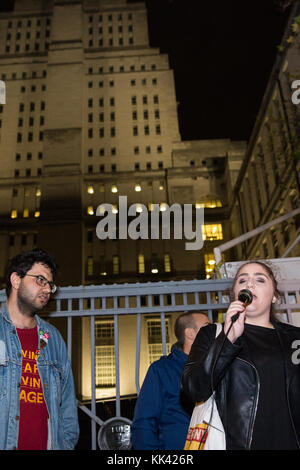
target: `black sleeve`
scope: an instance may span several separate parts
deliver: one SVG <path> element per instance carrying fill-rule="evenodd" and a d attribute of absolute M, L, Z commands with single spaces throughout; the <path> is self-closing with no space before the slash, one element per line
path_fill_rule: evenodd
<path fill-rule="evenodd" d="M 181 379 L 181 386 L 184 393 L 195 403 L 207 400 L 212 395 L 211 380 L 211 376 L 212 370 L 215 360 L 221 348 L 221 351 L 214 369 L 213 380 L 214 390 L 230 366 L 234 358 L 236 357 L 242 346 L 242 342 L 240 338 L 234 343 L 225 338 L 223 329 L 216 339 L 215 337 L 216 331 L 216 325 L 212 324 L 200 329 L 192 346 L 187 362 L 184 367 Z"/>

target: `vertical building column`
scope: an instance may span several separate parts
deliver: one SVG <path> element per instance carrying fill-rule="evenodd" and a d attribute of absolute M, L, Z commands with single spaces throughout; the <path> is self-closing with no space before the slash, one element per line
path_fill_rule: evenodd
<path fill-rule="evenodd" d="M 45 121 L 46 125 L 44 136 L 44 160 L 41 209 L 41 225 L 39 242 L 54 253 L 61 268 L 61 284 L 66 278 L 68 283 L 78 283 L 82 276 L 81 176 L 82 142 L 83 60 L 82 33 L 82 7 L 81 2 L 62 2 L 56 1 L 53 10 L 51 34 L 51 41 L 48 58 L 46 111 Z"/>

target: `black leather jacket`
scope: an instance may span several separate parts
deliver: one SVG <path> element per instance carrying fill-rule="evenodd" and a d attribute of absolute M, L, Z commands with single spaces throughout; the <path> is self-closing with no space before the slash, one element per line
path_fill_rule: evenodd
<path fill-rule="evenodd" d="M 226 434 L 226 443 L 227 449 L 235 450 L 250 449 L 259 395 L 259 377 L 256 369 L 249 359 L 247 348 L 242 336 L 233 344 L 226 338 L 224 345 L 214 370 L 213 381 L 218 409 Z M 194 403 L 207 400 L 211 394 L 211 372 L 214 361 L 224 338 L 224 331 L 215 339 L 216 326 L 212 324 L 201 328 L 194 342 L 182 375 L 182 388 L 184 393 L 192 399 Z M 300 447 L 300 366 L 295 363 L 295 347 L 300 348 L 300 343 L 296 346 L 293 340 L 300 340 L 300 329 L 291 325 L 273 321 L 285 359 L 285 365 L 286 385 L 289 413 L 299 449 Z"/>

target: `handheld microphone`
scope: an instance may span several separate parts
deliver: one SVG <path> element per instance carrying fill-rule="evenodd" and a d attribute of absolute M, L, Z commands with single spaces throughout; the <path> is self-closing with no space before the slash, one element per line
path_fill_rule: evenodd
<path fill-rule="evenodd" d="M 246 289 L 242 289 L 239 293 L 238 296 L 238 300 L 242 302 L 243 303 L 245 308 L 252 302 L 253 298 L 252 292 L 250 290 Z M 237 313 L 231 317 L 231 322 L 234 323 L 238 318 L 240 314 L 240 312 Z"/>

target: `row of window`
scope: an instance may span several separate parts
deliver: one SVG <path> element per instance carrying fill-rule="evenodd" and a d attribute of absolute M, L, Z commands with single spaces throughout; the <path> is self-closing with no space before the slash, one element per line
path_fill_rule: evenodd
<path fill-rule="evenodd" d="M 21 217 L 26 218 L 32 217 L 37 218 L 41 217 L 40 216 L 40 211 L 38 210 L 36 210 L 32 212 L 30 212 L 28 208 L 25 208 L 22 212 L 22 213 Z M 20 215 L 18 211 L 19 210 L 14 209 L 12 210 L 10 215 L 11 219 L 16 219 L 21 216 Z"/>
<path fill-rule="evenodd" d="M 125 45 L 125 42 L 123 38 L 121 37 L 119 37 L 117 43 L 112 39 L 114 38 L 110 38 L 106 41 L 105 42 L 102 38 L 97 41 L 97 43 L 94 42 L 96 41 L 90 40 L 88 41 L 88 45 L 90 48 L 93 47 L 97 47 L 110 46 L 110 47 L 118 45 L 121 46 Z M 129 45 L 133 45 L 134 43 L 134 39 L 131 35 L 128 39 L 127 44 Z"/>
<path fill-rule="evenodd" d="M 88 122 L 91 123 L 94 121 L 94 115 L 93 113 L 89 113 L 88 116 Z M 104 122 L 105 120 L 104 118 L 105 116 L 103 112 L 99 113 L 99 122 Z M 111 112 L 110 115 L 110 121 L 114 122 L 115 120 L 115 112 Z"/>
<path fill-rule="evenodd" d="M 26 187 L 25 186 L 24 191 L 22 188 L 22 195 L 26 196 L 24 197 L 29 197 L 31 192 L 30 188 Z M 37 188 L 34 188 L 34 194 L 36 197 L 40 197 L 41 195 L 41 190 L 38 186 Z M 17 188 L 13 188 L 12 191 L 12 197 L 16 197 L 20 194 L 19 191 L 21 191 Z"/>
<path fill-rule="evenodd" d="M 27 72 L 22 72 L 21 76 L 19 77 L 18 76 L 16 72 L 13 72 L 11 75 L 11 79 L 14 80 L 18 79 L 18 78 L 26 79 L 29 78 L 43 78 L 47 76 L 47 74 L 46 70 L 43 70 L 41 76 L 40 74 L 39 76 L 37 71 L 32 71 L 30 76 L 28 76 Z M 8 75 L 6 73 L 2 73 L 1 78 L 4 81 L 9 79 Z"/>
<path fill-rule="evenodd" d="M 42 174 L 42 170 L 41 168 L 37 168 L 36 171 L 36 175 L 33 175 L 32 170 L 31 168 L 26 168 L 25 170 L 15 169 L 14 172 L 14 177 L 18 178 L 19 177 L 25 176 L 26 177 L 37 176 L 41 176 Z"/>
<path fill-rule="evenodd" d="M 138 274 L 145 274 L 148 269 L 148 273 L 158 274 L 161 263 L 157 259 L 157 262 L 149 263 L 146 270 L 145 258 L 144 254 L 139 254 L 137 258 L 137 270 Z M 112 255 L 112 275 L 120 275 L 120 260 L 118 255 Z M 95 276 L 94 264 L 94 260 L 92 256 L 89 256 L 87 260 L 87 276 Z M 163 263 L 165 273 L 169 273 L 172 271 L 171 264 L 171 259 L 169 254 L 164 254 Z M 107 268 L 107 264 L 104 256 L 102 256 L 100 262 L 100 273 L 99 271 L 100 276 L 107 276 L 108 272 Z"/>
<path fill-rule="evenodd" d="M 195 202 L 195 209 L 206 208 L 213 208 L 222 207 L 222 202 L 218 199 L 214 199 L 210 196 L 205 196 Z M 134 185 L 135 192 L 140 192 L 144 189 L 153 190 L 153 181 L 147 181 L 147 183 L 136 182 Z M 88 194 L 94 194 L 96 188 L 93 184 L 88 184 L 86 188 Z M 109 189 L 113 193 L 118 193 L 119 189 L 118 185 L 112 184 Z M 160 181 L 158 187 L 160 191 L 164 190 L 165 186 L 163 181 Z M 99 188 L 99 192 L 105 192 L 105 185 L 100 183 Z M 151 203 L 150 205 L 149 207 L 151 207 Z"/>
<path fill-rule="evenodd" d="M 131 79 L 130 81 L 130 85 L 132 86 L 136 86 L 138 83 L 136 79 Z M 105 82 L 102 80 L 98 82 L 98 86 L 99 88 L 103 88 L 105 86 Z M 140 81 L 141 85 L 146 86 L 147 84 L 147 80 L 146 78 L 142 78 Z M 114 80 L 109 80 L 108 82 L 108 86 L 110 87 L 114 87 L 115 85 L 115 84 Z M 157 78 L 152 78 L 151 81 L 152 85 L 157 85 Z M 92 88 L 94 87 L 94 83 L 93 81 L 89 81 L 88 84 L 88 88 Z"/>
<path fill-rule="evenodd" d="M 142 104 L 145 105 L 149 104 L 148 95 L 142 95 L 141 98 Z M 137 104 L 137 96 L 135 95 L 134 94 L 131 98 L 131 104 L 134 106 L 138 105 Z M 159 96 L 157 95 L 153 95 L 152 100 L 153 100 L 153 104 L 159 104 Z"/>
<path fill-rule="evenodd" d="M 140 70 L 141 71 L 146 71 L 147 67 L 146 64 L 142 64 L 138 67 L 135 65 L 131 65 L 128 67 L 128 71 L 132 72 Z M 125 72 L 125 68 L 122 64 L 122 66 L 119 66 L 118 70 L 113 66 L 109 66 L 107 70 L 107 73 L 121 72 Z M 93 67 L 89 67 L 88 70 L 88 74 L 92 74 L 94 73 L 101 74 L 105 73 L 105 70 L 103 66 L 100 66 L 95 72 Z M 149 68 L 149 70 L 156 70 L 156 64 L 152 64 Z M 127 71 L 127 67 L 126 70 Z"/>
<path fill-rule="evenodd" d="M 140 97 L 143 105 L 148 105 L 151 101 L 148 96 L 148 95 L 143 95 Z M 136 95 L 132 95 L 134 96 L 131 96 L 131 103 L 134 107 L 138 104 L 138 100 Z M 152 98 L 153 104 L 159 104 L 159 96 L 157 95 L 153 95 Z M 100 97 L 98 102 L 99 106 L 100 107 L 104 107 L 105 103 L 105 101 L 104 97 Z M 88 107 L 91 108 L 95 105 L 94 104 L 95 100 L 93 98 L 89 98 L 88 101 Z M 110 97 L 109 100 L 109 105 L 111 106 L 115 106 L 115 97 Z"/>
<path fill-rule="evenodd" d="M 99 165 L 99 170 L 93 165 L 88 165 L 87 170 L 88 174 L 92 174 L 99 171 L 100 173 L 111 172 L 116 172 L 117 170 L 117 165 L 114 163 L 109 166 L 103 164 Z M 141 165 L 139 162 L 135 162 L 134 165 L 134 170 L 137 171 L 142 170 Z M 145 167 L 146 170 L 152 170 L 153 168 L 153 163 L 151 162 L 146 162 Z M 164 165 L 162 161 L 158 161 L 160 162 L 157 162 L 157 168 L 159 169 L 163 169 Z"/>
<path fill-rule="evenodd" d="M 160 113 L 159 109 L 155 109 L 153 113 L 155 119 L 160 119 Z M 147 110 L 143 110 L 143 118 L 144 120 L 148 120 L 149 118 L 149 111 Z M 135 109 L 133 112 L 132 110 L 132 120 L 137 120 L 138 118 L 138 113 Z"/>
<path fill-rule="evenodd" d="M 23 23 L 22 20 L 14 21 L 9 21 L 7 25 L 8 30 L 9 29 L 13 28 L 13 26 L 17 26 L 15 27 L 20 28 L 23 26 L 30 27 L 33 25 L 34 26 L 32 18 L 25 21 L 25 19 Z M 35 25 L 38 27 L 42 25 L 42 23 L 44 23 L 48 26 L 49 26 L 51 22 L 50 18 L 46 18 L 45 20 L 40 18 L 37 18 L 35 22 Z"/>
<path fill-rule="evenodd" d="M 35 111 L 37 107 L 36 106 L 37 103 L 33 102 L 30 102 L 29 105 L 29 110 L 30 112 L 34 112 Z M 23 103 L 19 103 L 19 112 L 24 112 L 25 110 L 25 104 Z M 40 104 L 40 111 L 45 111 L 45 109 L 46 105 L 44 101 L 41 101 Z M 3 108 L 1 106 L 0 109 L 0 113 L 1 113 Z"/>
<path fill-rule="evenodd" d="M 142 151 L 139 146 L 135 146 L 133 150 L 134 155 L 139 155 Z M 109 149 L 109 155 L 114 157 L 117 153 L 115 146 Z M 105 148 L 100 148 L 98 154 L 101 157 L 105 156 L 107 151 Z M 160 155 L 163 151 L 163 149 L 162 145 L 158 145 L 157 147 L 156 145 L 156 153 Z M 151 154 L 152 149 L 151 151 L 151 146 L 146 146 L 144 150 L 145 155 L 146 154 Z M 92 157 L 95 155 L 94 150 L 95 149 L 89 149 L 88 152 L 88 157 Z"/>
<path fill-rule="evenodd" d="M 31 152 L 27 152 L 26 156 L 26 160 L 29 161 L 31 161 L 33 158 L 33 156 Z M 21 161 L 22 158 L 20 153 L 16 153 L 15 157 L 15 161 Z M 42 160 L 43 158 L 43 154 L 42 152 L 38 152 L 37 154 L 37 158 L 38 160 Z"/>
<path fill-rule="evenodd" d="M 20 132 L 18 132 L 17 135 L 17 143 L 22 143 L 24 141 L 23 136 L 24 135 Z M 33 142 L 34 140 L 34 136 L 33 132 L 28 132 L 27 137 L 27 142 Z M 38 140 L 41 141 L 43 141 L 44 137 L 44 132 L 42 131 L 40 131 L 38 136 Z"/>
<path fill-rule="evenodd" d="M 93 185 L 89 184 L 87 187 L 87 193 L 90 194 L 94 194 L 95 192 L 95 188 Z M 110 192 L 115 193 L 119 192 L 118 185 L 114 184 L 110 186 Z M 135 191 L 139 193 L 142 189 L 141 183 L 136 183 L 135 186 Z M 164 190 L 165 186 L 163 181 L 159 181 L 158 189 L 161 191 Z M 103 183 L 99 185 L 99 192 L 104 194 L 105 190 L 105 186 Z M 153 182 L 148 180 L 147 185 L 147 189 L 153 189 Z"/>
<path fill-rule="evenodd" d="M 10 233 L 8 242 L 10 247 L 13 247 L 18 243 L 19 239 L 20 241 L 21 246 L 25 246 L 29 243 L 30 244 L 34 243 L 33 244 L 35 247 L 37 244 L 37 234 L 35 233 L 31 234 L 24 233 L 20 234 L 11 234 Z"/>
<path fill-rule="evenodd" d="M 34 45 L 32 45 L 28 43 L 25 44 L 24 50 L 27 52 L 33 50 L 37 52 L 43 49 L 48 50 L 49 48 L 49 43 L 47 42 L 43 43 L 43 44 L 35 42 Z M 16 44 L 14 48 L 14 50 L 10 45 L 6 45 L 5 50 L 6 53 L 15 52 L 17 52 L 16 53 L 21 51 L 21 47 L 20 44 Z"/>
<path fill-rule="evenodd" d="M 22 35 L 21 32 L 17 32 L 15 36 L 15 39 L 18 41 L 22 39 Z M 12 38 L 12 35 L 9 31 L 6 36 L 6 41 L 9 41 L 14 38 Z M 41 31 L 36 31 L 35 36 L 36 39 L 40 39 L 41 37 Z M 31 32 L 29 31 L 27 31 L 25 35 L 26 40 L 27 39 L 31 39 Z M 50 31 L 47 29 L 45 33 L 45 36 L 48 37 L 50 36 Z"/>
<path fill-rule="evenodd" d="M 27 88 L 27 91 L 32 92 L 36 92 L 38 89 L 39 88 L 35 85 L 31 85 L 31 86 Z M 25 93 L 26 92 L 26 88 L 25 86 L 21 86 L 20 91 L 21 93 Z M 43 84 L 41 86 L 41 91 L 46 91 L 46 86 L 47 85 Z"/>
<path fill-rule="evenodd" d="M 155 133 L 156 135 L 160 135 L 161 133 L 161 126 L 162 125 L 159 124 L 155 125 Z M 139 134 L 139 130 L 138 126 L 133 126 L 132 130 L 133 132 L 133 136 L 138 136 Z M 150 129 L 149 125 L 145 125 L 144 128 L 144 135 L 150 135 Z"/>
<path fill-rule="evenodd" d="M 36 110 L 36 102 L 35 104 L 32 100 L 29 105 L 29 111 L 32 112 Z M 23 113 L 25 110 L 25 105 L 24 103 L 20 103 L 19 106 L 19 113 Z M 45 111 L 46 107 L 46 105 L 45 101 L 41 101 L 40 106 L 40 111 Z M 4 106 L 2 105 L 0 105 L 0 114 L 2 114 L 4 110 Z"/>
<path fill-rule="evenodd" d="M 139 134 L 139 129 L 136 125 L 132 127 L 132 135 L 134 136 L 138 136 Z M 114 126 L 110 128 L 109 132 L 109 136 L 111 137 L 115 137 L 116 135 L 116 129 Z M 149 125 L 145 125 L 143 129 L 144 136 L 145 135 L 150 135 L 150 127 Z M 158 124 L 155 127 L 155 134 L 157 135 L 161 135 L 161 126 L 162 125 Z M 101 127 L 98 132 L 99 132 L 99 137 L 101 138 L 105 137 L 105 128 Z M 88 138 L 93 138 L 94 136 L 94 129 L 89 127 L 88 132 Z"/>
<path fill-rule="evenodd" d="M 118 20 L 118 21 L 122 21 L 123 19 L 132 20 L 132 13 L 125 14 L 119 13 L 112 14 L 110 13 L 108 14 L 90 15 L 87 22 L 92 23 L 96 21 L 97 21 L 101 23 L 106 21 L 110 22 Z"/>
<path fill-rule="evenodd" d="M 96 28 L 90 27 L 88 29 L 88 34 L 90 35 L 94 35 L 92 34 L 97 33 L 101 35 L 106 32 L 109 34 L 113 34 L 114 30 L 112 25 L 108 26 L 107 27 L 105 31 L 102 25 Z M 123 25 L 118 25 L 117 27 L 117 31 L 115 28 L 115 32 L 121 33 L 125 32 L 124 31 Z M 131 24 L 130 23 L 127 27 L 127 31 L 131 33 L 133 32 L 133 25 Z"/>
<path fill-rule="evenodd" d="M 28 126 L 33 128 L 35 121 L 34 117 L 30 116 L 28 119 Z M 39 125 L 42 126 L 44 125 L 45 121 L 45 120 L 44 116 L 40 116 L 39 121 Z M 18 118 L 18 127 L 23 127 L 24 121 L 24 119 L 22 118 Z"/>

